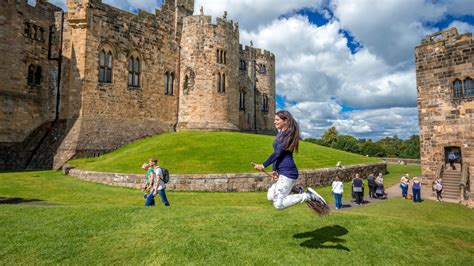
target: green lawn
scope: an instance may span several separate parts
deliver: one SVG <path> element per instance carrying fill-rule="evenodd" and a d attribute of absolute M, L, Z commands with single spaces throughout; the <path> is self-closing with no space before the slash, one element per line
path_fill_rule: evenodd
<path fill-rule="evenodd" d="M 461 205 L 427 200 L 419 204 L 400 199 L 390 199 L 356 208 L 333 212 L 330 216 L 322 218 L 314 215 L 304 204 L 281 211 L 275 210 L 263 192 L 245 193 L 168 192 L 172 207 L 145 208 L 141 191 L 85 182 L 63 175 L 58 171 L 0 173 L 0 196 L 40 200 L 26 205 L 0 205 L 0 265 L 23 264 L 79 264 L 83 265 L 100 264 L 202 264 L 219 265 L 226 264 L 239 265 L 246 264 L 343 265 L 350 264 L 365 265 L 369 264 L 390 265 L 415 264 L 474 265 L 474 212 Z M 407 170 L 414 176 L 420 167 L 389 165 L 390 174 L 385 178 L 386 182 L 397 182 L 399 175 Z M 332 202 L 327 186 L 317 189 Z"/>
<path fill-rule="evenodd" d="M 273 151 L 272 146 L 274 136 L 241 133 L 235 132 L 176 132 L 167 133 L 139 140 L 100 157 L 77 159 L 69 162 L 80 169 L 108 172 L 133 173 L 142 173 L 140 166 L 152 156 L 158 157 L 160 166 L 167 167 L 173 174 L 206 173 L 237 173 L 252 172 L 251 161 L 262 163 Z M 300 145 L 300 152 L 294 156 L 299 169 L 306 169 L 330 167 L 334 167 L 338 161 L 342 161 L 343 165 L 347 165 L 374 162 L 379 162 L 380 160 L 329 148 L 302 141 Z"/>

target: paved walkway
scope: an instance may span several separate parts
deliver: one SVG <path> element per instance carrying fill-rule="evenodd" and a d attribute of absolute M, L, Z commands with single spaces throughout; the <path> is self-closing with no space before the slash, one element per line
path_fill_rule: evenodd
<path fill-rule="evenodd" d="M 354 208 L 362 206 L 366 204 L 375 203 L 379 202 L 384 200 L 374 199 L 370 199 L 368 193 L 368 188 L 366 188 L 364 192 L 364 201 L 362 205 L 358 205 L 354 202 L 348 201 L 350 200 L 343 201 L 343 205 L 342 209 Z M 421 198 L 423 200 L 437 200 L 436 195 L 434 196 L 430 185 L 422 183 Z M 398 198 L 402 198 L 400 187 L 398 183 L 386 189 L 385 191 L 387 194 L 387 199 Z M 459 203 L 455 200 L 446 199 L 445 202 Z M 330 210 L 336 210 L 334 204 L 335 203 L 331 203 Z M 411 194 L 411 187 L 408 194 Z"/>

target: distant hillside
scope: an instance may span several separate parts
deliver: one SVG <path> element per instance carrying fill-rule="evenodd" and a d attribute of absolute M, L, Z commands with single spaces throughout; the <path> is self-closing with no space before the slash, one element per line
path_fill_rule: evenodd
<path fill-rule="evenodd" d="M 70 161 L 71 164 L 81 169 L 108 172 L 135 173 L 142 173 L 140 166 L 152 156 L 158 158 L 158 164 L 169 169 L 171 173 L 179 174 L 200 173 L 238 173 L 254 171 L 250 164 L 253 161 L 261 163 L 273 152 L 272 145 L 275 136 L 230 132 L 173 132 L 142 139 L 96 158 L 83 158 Z M 334 167 L 339 160 L 343 165 L 376 162 L 380 160 L 329 148 L 307 142 L 301 141 L 299 153 L 295 154 L 295 161 L 300 169 L 308 169 Z"/>

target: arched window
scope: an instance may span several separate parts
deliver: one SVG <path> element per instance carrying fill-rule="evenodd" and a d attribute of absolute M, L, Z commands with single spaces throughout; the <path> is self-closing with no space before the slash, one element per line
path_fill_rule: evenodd
<path fill-rule="evenodd" d="M 217 63 L 220 63 L 220 51 L 221 50 L 217 49 L 216 54 L 216 59 Z"/>
<path fill-rule="evenodd" d="M 34 85 L 35 71 L 35 65 L 31 64 L 30 64 L 28 68 L 28 84 L 30 85 Z"/>
<path fill-rule="evenodd" d="M 28 85 L 41 85 L 42 70 L 41 66 L 32 64 L 31 63 L 28 67 L 28 72 L 27 81 Z"/>
<path fill-rule="evenodd" d="M 220 92 L 225 92 L 225 74 L 222 74 L 221 81 L 221 85 Z"/>
<path fill-rule="evenodd" d="M 111 83 L 112 81 L 112 73 L 113 57 L 111 51 L 107 52 L 103 49 L 101 49 L 99 55 L 99 82 L 107 83 Z"/>
<path fill-rule="evenodd" d="M 169 95 L 173 95 L 174 93 L 174 82 L 175 76 L 173 72 L 169 75 L 169 86 L 168 91 Z"/>
<path fill-rule="evenodd" d="M 245 110 L 245 92 L 241 91 L 240 93 L 239 102 L 239 110 Z"/>
<path fill-rule="evenodd" d="M 226 51 L 224 51 L 223 54 L 223 64 L 226 64 Z"/>
<path fill-rule="evenodd" d="M 470 96 L 474 96 L 474 84 L 472 79 L 468 77 L 464 81 L 464 96 L 468 97 Z"/>
<path fill-rule="evenodd" d="M 223 63 L 224 61 L 223 56 L 224 54 L 222 50 L 220 52 L 220 63 Z"/>
<path fill-rule="evenodd" d="M 262 111 L 267 112 L 268 110 L 268 96 L 265 94 L 263 94 L 262 97 Z"/>
<path fill-rule="evenodd" d="M 34 80 L 34 84 L 36 85 L 40 85 L 41 83 L 41 79 L 42 73 L 41 75 L 42 71 L 41 66 L 37 65 L 36 68 L 35 76 Z"/>
<path fill-rule="evenodd" d="M 221 75 L 222 74 L 218 73 L 216 75 L 216 87 L 218 92 L 221 92 Z"/>
<path fill-rule="evenodd" d="M 164 94 L 167 95 L 169 94 L 169 72 L 166 72 L 164 75 Z"/>
<path fill-rule="evenodd" d="M 456 79 L 453 83 L 453 94 L 454 98 L 459 98 L 463 96 L 462 88 L 462 84 L 460 80 Z"/>
<path fill-rule="evenodd" d="M 133 56 L 129 58 L 128 67 L 129 72 L 128 79 L 128 84 L 129 86 L 138 87 L 140 86 L 140 61 L 138 57 L 133 57 Z"/>
<path fill-rule="evenodd" d="M 246 70 L 246 64 L 245 60 L 240 60 L 240 62 L 239 69 L 242 70 Z"/>
<path fill-rule="evenodd" d="M 258 72 L 261 74 L 266 74 L 266 66 L 264 64 L 260 63 L 258 65 Z"/>

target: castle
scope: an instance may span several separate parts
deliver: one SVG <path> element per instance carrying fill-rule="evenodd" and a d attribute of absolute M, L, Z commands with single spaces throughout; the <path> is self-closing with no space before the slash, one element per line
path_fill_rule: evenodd
<path fill-rule="evenodd" d="M 420 135 L 420 147 L 422 174 L 431 181 L 440 176 L 443 180 L 443 193 L 446 197 L 459 200 L 468 200 L 471 189 L 474 170 L 474 45 L 471 33 L 460 35 L 454 27 L 447 30 L 431 34 L 424 39 L 416 49 L 416 78 L 417 86 Z M 452 158 L 448 158 L 450 153 L 454 154 Z"/>
<path fill-rule="evenodd" d="M 269 133 L 274 133 L 273 119 L 275 112 L 275 56 L 271 52 L 240 44 L 238 22 L 228 21 L 226 13 L 214 23 L 201 10 L 200 15 L 194 15 L 194 0 L 166 0 L 154 15 L 141 10 L 136 15 L 107 5 L 100 0 L 67 0 L 68 13 L 44 0 L 38 0 L 35 6 L 28 5 L 27 0 L 5 0 L 0 3 L 0 23 L 1 29 L 0 100 L 2 108 L 0 112 L 0 169 L 43 168 L 57 169 L 73 157 L 96 156 L 140 138 L 169 131 L 192 130 L 224 130 Z"/>

